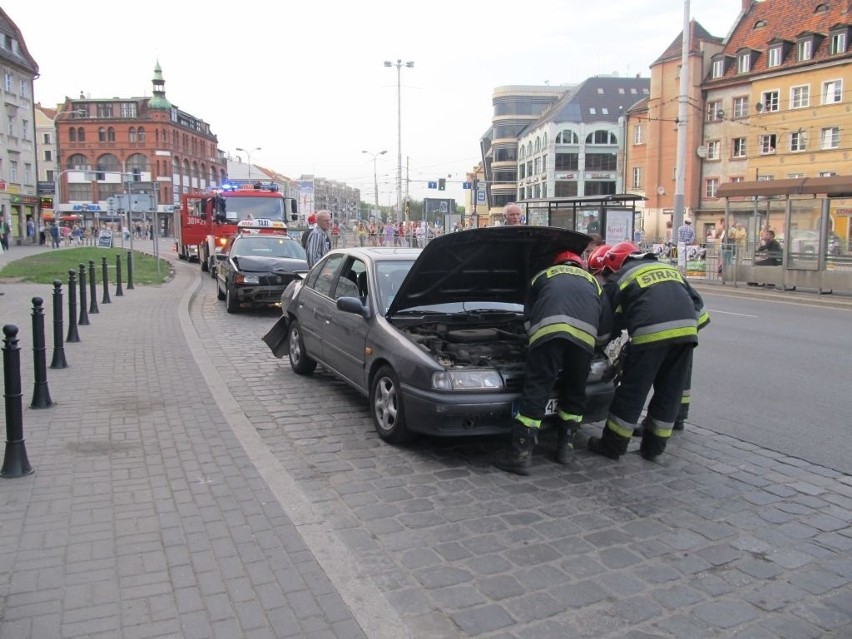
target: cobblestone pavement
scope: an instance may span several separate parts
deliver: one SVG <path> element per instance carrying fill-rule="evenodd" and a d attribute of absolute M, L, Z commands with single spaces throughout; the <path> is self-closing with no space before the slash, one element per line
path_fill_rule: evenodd
<path fill-rule="evenodd" d="M 852 637 L 852 478 L 688 424 L 658 463 L 648 463 L 634 452 L 616 463 L 579 451 L 572 466 L 560 467 L 547 458 L 554 442 L 547 437 L 538 450 L 533 474 L 523 479 L 492 469 L 488 458 L 502 443 L 492 439 L 443 440 L 426 438 L 404 448 L 386 445 L 374 434 L 365 399 L 319 369 L 311 378 L 298 377 L 286 361 L 273 358 L 259 338 L 278 318 L 275 312 L 252 311 L 228 317 L 210 282 L 193 301 L 191 316 L 217 368 L 242 381 L 233 395 L 260 436 L 319 513 L 327 520 L 416 637 L 823 637 Z M 587 436 L 599 429 L 584 426 Z"/>
<path fill-rule="evenodd" d="M 548 637 L 852 637 L 852 478 L 689 424 L 657 464 L 630 453 L 618 463 L 578 452 L 573 464 L 563 468 L 548 459 L 553 439 L 545 434 L 530 477 L 509 476 L 491 467 L 489 457 L 502 444 L 494 439 L 422 439 L 404 448 L 383 444 L 374 432 L 364 399 L 320 370 L 308 378 L 293 375 L 286 360 L 275 360 L 259 338 L 278 318 L 274 310 L 227 315 L 210 278 L 197 278 L 197 266 L 178 265 L 176 281 L 162 287 L 138 287 L 80 329 L 83 343 L 67 345 L 70 369 L 49 372 L 55 408 L 25 411 L 27 446 L 36 474 L 0 482 L 0 637 L 469 637 L 534 639 Z M 1 286 L 0 315 L 25 317 L 32 293 L 25 285 Z"/>

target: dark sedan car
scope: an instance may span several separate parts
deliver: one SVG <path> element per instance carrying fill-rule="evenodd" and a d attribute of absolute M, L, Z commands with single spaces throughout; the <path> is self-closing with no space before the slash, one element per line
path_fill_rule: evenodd
<path fill-rule="evenodd" d="M 296 374 L 310 374 L 318 363 L 368 397 L 376 430 L 385 441 L 402 442 L 415 433 L 446 435 L 496 434 L 508 431 L 512 422 L 512 405 L 522 389 L 528 339 L 523 320 L 523 303 L 529 279 L 563 249 L 581 253 L 590 239 L 586 235 L 550 227 L 515 226 L 454 232 L 434 239 L 423 249 L 371 247 L 334 250 L 315 266 L 304 281 L 291 284 L 282 296 L 282 318 L 264 339 L 281 357 L 284 335 L 291 365 Z M 614 391 L 614 370 L 606 356 L 595 357 L 587 386 L 588 404 L 585 419 L 589 422 L 604 419 Z M 547 412 L 555 413 L 556 400 L 550 401 Z"/>
<path fill-rule="evenodd" d="M 216 274 L 218 299 L 226 301 L 226 310 L 230 313 L 238 312 L 242 304 L 270 305 L 279 303 L 282 293 L 290 282 L 308 272 L 306 253 L 299 242 L 281 233 L 249 233 L 241 232 L 231 238 L 221 253 L 216 255 L 217 263 Z"/>

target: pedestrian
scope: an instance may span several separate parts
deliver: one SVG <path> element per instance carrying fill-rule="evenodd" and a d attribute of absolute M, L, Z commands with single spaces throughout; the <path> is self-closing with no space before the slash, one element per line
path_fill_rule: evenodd
<path fill-rule="evenodd" d="M 507 204 L 504 209 L 504 225 L 509 226 L 522 225 L 522 208 L 516 203 L 512 202 Z"/>
<path fill-rule="evenodd" d="M 590 437 L 588 443 L 589 451 L 617 460 L 627 451 L 630 438 L 637 426 L 649 392 L 653 389 L 653 395 L 649 403 L 640 448 L 643 458 L 653 460 L 663 453 L 676 421 L 690 377 L 693 351 L 698 342 L 698 330 L 709 322 L 709 314 L 704 310 L 702 298 L 690 285 L 678 269 L 658 261 L 655 253 L 641 251 L 631 242 L 620 242 L 607 251 L 603 258 L 605 308 L 612 309 L 612 334 L 617 335 L 626 328 L 629 338 L 620 383 L 616 391 L 601 437 Z"/>
<path fill-rule="evenodd" d="M 329 211 L 325 210 L 321 210 L 316 213 L 316 227 L 311 231 L 307 241 L 306 249 L 308 266 L 312 267 L 331 249 L 331 240 L 329 232 L 331 224 L 331 215 Z"/>
<path fill-rule="evenodd" d="M 3 253 L 9 250 L 9 235 L 11 231 L 10 227 L 6 219 L 4 214 L 0 214 L 0 246 L 2 246 Z"/>
<path fill-rule="evenodd" d="M 27 216 L 26 221 L 26 235 L 30 242 L 34 244 L 36 241 L 36 228 L 32 216 Z"/>
<path fill-rule="evenodd" d="M 769 228 L 763 231 L 761 243 L 755 252 L 755 258 L 759 252 L 763 259 L 755 261 L 754 265 L 769 266 L 777 266 L 782 264 L 782 248 L 779 242 L 775 238 L 775 232 Z"/>
<path fill-rule="evenodd" d="M 49 232 L 51 239 L 51 247 L 54 249 L 58 249 L 60 246 L 60 230 L 58 224 L 54 221 L 49 228 Z"/>
<path fill-rule="evenodd" d="M 46 226 L 43 220 L 39 223 L 39 245 L 46 245 Z"/>
<path fill-rule="evenodd" d="M 585 387 L 596 342 L 601 311 L 601 287 L 595 278 L 584 270 L 581 257 L 569 250 L 556 254 L 552 265 L 537 273 L 531 280 L 525 304 L 525 319 L 529 327 L 529 348 L 526 359 L 524 385 L 512 426 L 509 447 L 493 461 L 496 467 L 507 472 L 523 475 L 529 474 L 532 462 L 532 455 L 546 407 L 555 384 L 559 379 L 556 462 L 564 464 L 570 460 L 575 435 L 582 421 L 585 404 Z"/>
<path fill-rule="evenodd" d="M 692 226 L 691 218 L 685 217 L 682 225 L 678 228 L 677 235 L 677 239 L 678 243 L 682 243 L 688 246 L 695 244 L 695 232 Z"/>
<path fill-rule="evenodd" d="M 332 248 L 338 248 L 340 232 L 340 228 L 337 222 L 332 227 L 331 234 L 332 244 Z"/>

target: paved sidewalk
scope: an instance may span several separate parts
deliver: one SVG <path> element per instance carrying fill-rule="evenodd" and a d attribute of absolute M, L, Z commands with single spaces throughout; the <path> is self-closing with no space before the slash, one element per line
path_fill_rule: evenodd
<path fill-rule="evenodd" d="M 20 325 L 25 444 L 34 474 L 0 481 L 0 634 L 3 639 L 70 637 L 114 638 L 173 637 L 363 637 L 367 635 L 305 545 L 303 539 L 257 471 L 204 382 L 181 329 L 179 310 L 198 284 L 196 269 L 178 268 L 175 281 L 162 287 L 136 287 L 90 316 L 91 325 L 79 327 L 81 342 L 64 345 L 69 369 L 49 370 L 48 385 L 55 407 L 39 410 L 28 409 L 32 394 L 30 317 L 32 296 L 39 295 L 46 299 L 48 363 L 52 352 L 50 285 L 2 284 L 0 322 Z M 11 257 L 44 249 L 22 247 L 12 250 Z"/>

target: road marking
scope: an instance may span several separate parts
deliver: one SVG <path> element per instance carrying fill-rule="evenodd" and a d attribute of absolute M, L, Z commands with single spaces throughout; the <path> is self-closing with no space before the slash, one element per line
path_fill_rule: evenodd
<path fill-rule="evenodd" d="M 707 309 L 712 314 L 724 314 L 742 317 L 756 318 L 760 316 L 754 315 L 737 313 L 724 311 L 713 309 Z"/>

